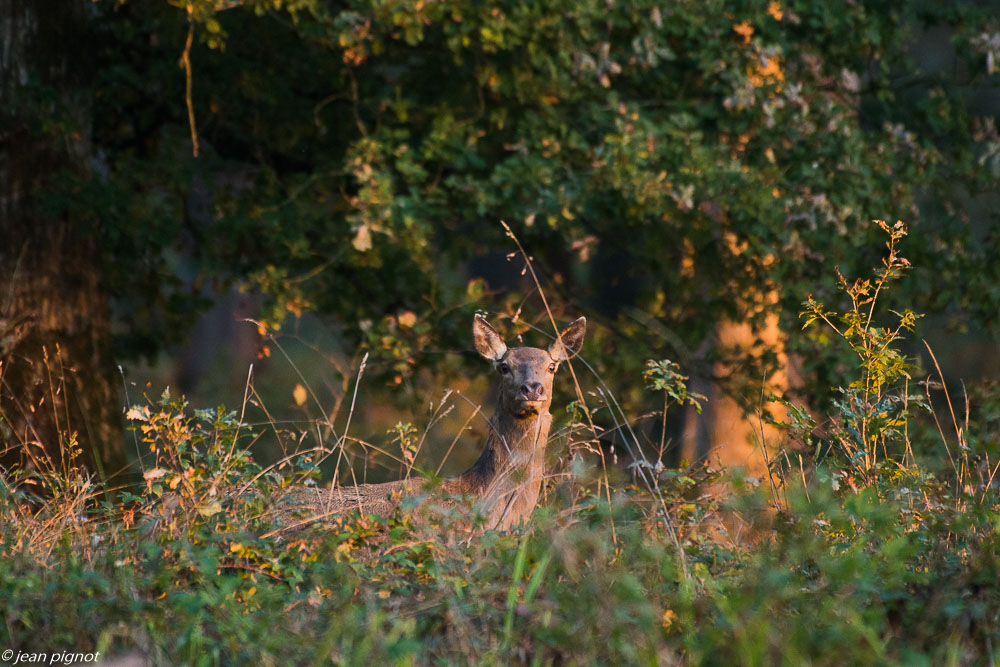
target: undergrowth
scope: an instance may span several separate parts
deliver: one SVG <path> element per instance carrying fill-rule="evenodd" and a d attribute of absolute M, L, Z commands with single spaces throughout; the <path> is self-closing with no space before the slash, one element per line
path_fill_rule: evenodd
<path fill-rule="evenodd" d="M 136 653 L 158 664 L 616 663 L 707 664 L 993 664 L 1000 629 L 1000 512 L 996 491 L 1000 444 L 1000 401 L 995 385 L 977 388 L 971 422 L 945 394 L 947 418 L 941 421 L 929 398 L 943 379 L 925 380 L 922 393 L 896 343 L 916 322 L 914 313 L 880 313 L 877 300 L 908 267 L 898 248 L 906 228 L 881 224 L 889 236 L 887 259 L 872 280 L 839 281 L 848 307 L 841 313 L 810 298 L 803 311 L 806 326 L 826 326 L 858 357 L 857 375 L 819 419 L 787 400 L 786 443 L 771 463 L 773 494 L 764 484 L 748 493 L 773 506 L 772 524 L 747 541 L 734 538 L 709 490 L 721 474 L 702 464 L 673 470 L 641 451 L 639 439 L 624 436 L 631 462 L 623 482 L 611 484 L 598 436 L 604 428 L 628 434 L 629 420 L 609 395 L 597 407 L 578 397 L 553 449 L 562 454 L 546 487 L 546 500 L 527 526 L 509 533 L 479 531 L 471 511 L 436 508 L 377 516 L 290 517 L 276 514 L 271 500 L 289 485 L 318 483 L 318 463 L 357 442 L 342 435 L 332 447 L 299 448 L 269 467 L 254 462 L 248 448 L 268 425 L 251 427 L 241 415 L 225 409 L 195 410 L 169 393 L 128 410 L 138 449 L 144 453 L 143 485 L 109 494 L 80 468 L 8 470 L 0 482 L 0 649 L 29 652 L 99 651 L 102 657 Z M 663 410 L 700 402 L 675 364 L 652 360 L 644 379 L 648 390 L 662 394 Z M 423 439 L 411 424 L 402 424 L 386 438 L 409 472 Z M 947 456 L 921 445 L 929 428 Z"/>

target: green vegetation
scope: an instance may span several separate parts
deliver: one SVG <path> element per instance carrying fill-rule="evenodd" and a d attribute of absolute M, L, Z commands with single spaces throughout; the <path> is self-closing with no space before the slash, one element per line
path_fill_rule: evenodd
<path fill-rule="evenodd" d="M 431 663 L 994 664 L 1000 642 L 1000 474 L 1000 384 L 995 377 L 1000 301 L 1000 11 L 996 2 L 763 0 L 67 0 L 0 3 L 0 390 L 0 651 L 137 653 L 159 664 Z M 466 456 L 483 421 L 484 371 L 469 349 L 469 322 L 484 309 L 505 339 L 532 345 L 562 322 L 587 316 L 585 349 L 558 376 L 544 501 L 529 524 L 507 534 L 481 531 L 471 509 L 410 505 L 394 516 L 293 516 L 274 508 L 288 486 L 423 475 L 437 491 L 448 459 Z M 760 471 L 717 470 L 710 455 L 719 407 L 732 398 L 762 437 Z M 177 361 L 201 315 L 217 307 L 215 345 L 243 352 L 188 371 Z M 140 376 L 139 363 L 169 365 L 171 391 Z M 963 362 L 977 378 L 948 372 Z"/>
<path fill-rule="evenodd" d="M 468 320 L 476 308 L 513 316 L 527 300 L 529 313 L 541 312 L 532 290 L 501 257 L 511 249 L 499 221 L 506 219 L 533 255 L 559 320 L 586 314 L 605 323 L 588 342 L 593 363 L 631 409 L 643 410 L 641 393 L 627 383 L 651 356 L 673 358 L 692 377 L 706 377 L 715 362 L 742 355 L 714 341 L 719 323 L 779 317 L 789 350 L 805 361 L 805 392 L 824 400 L 846 379 L 833 348 L 798 330 L 797 309 L 834 263 L 853 276 L 875 263 L 869 218 L 909 220 L 916 277 L 904 303 L 940 318 L 950 331 L 994 330 L 1000 303 L 996 223 L 990 198 L 1000 177 L 996 95 L 996 3 L 828 3 L 809 0 L 547 1 L 360 0 L 346 4 L 304 0 L 74 1 L 46 20 L 18 17 L 32 41 L 15 44 L 4 92 L 19 102 L 1 110 L 28 158 L 3 161 L 17 192 L 0 255 L 0 277 L 20 306 L 2 315 L 0 356 L 34 362 L 8 365 L 0 399 L 22 440 L 25 426 L 54 433 L 45 409 L 28 414 L 11 403 L 36 404 L 46 392 L 42 346 L 88 377 L 91 389 L 70 410 L 83 449 L 108 457 L 107 474 L 125 465 L 118 413 L 108 408 L 120 383 L 114 365 L 175 350 L 211 300 L 238 288 L 258 299 L 256 318 L 270 334 L 304 311 L 322 319 L 343 348 L 332 382 L 350 382 L 361 355 L 370 354 L 369 374 L 414 392 L 421 372 L 439 372 L 442 385 L 468 369 L 439 351 L 466 349 Z M 774 371 L 774 358 L 762 353 L 747 377 L 732 378 L 733 391 Z M 81 286 L 89 287 L 87 318 L 78 317 Z M 55 317 L 29 319 L 22 337 L 17 328 L 35 309 Z"/>
<path fill-rule="evenodd" d="M 284 485 L 317 477 L 317 452 L 311 450 L 265 468 L 252 461 L 246 450 L 259 434 L 231 410 L 193 410 L 170 394 L 128 411 L 138 447 L 152 451 L 156 462 L 145 470 L 145 488 L 110 504 L 80 469 L 15 475 L 7 480 L 0 503 L 0 596 L 5 612 L 0 645 L 16 650 L 139 653 L 164 664 L 229 664 L 548 663 L 879 664 L 963 664 L 991 662 L 1000 632 L 1000 507 L 994 478 L 1000 458 L 998 396 L 982 396 L 976 419 L 931 443 L 923 435 L 932 426 L 912 413 L 927 403 L 907 394 L 909 362 L 898 350 L 899 337 L 915 321 L 912 313 L 897 314 L 898 326 L 882 327 L 879 300 L 908 265 L 897 248 L 906 228 L 881 224 L 890 237 L 888 255 L 873 280 L 840 283 L 853 305 L 841 314 L 810 298 L 803 314 L 807 324 L 830 327 L 859 356 L 854 381 L 831 403 L 825 433 L 799 408 L 784 426 L 793 437 L 772 468 L 772 488 L 746 489 L 726 507 L 701 492 L 719 476 L 701 465 L 677 470 L 639 461 L 643 474 L 602 495 L 600 463 L 585 451 L 587 426 L 569 424 L 556 448 L 572 452 L 548 486 L 548 502 L 526 526 L 509 534 L 468 532 L 475 520 L 464 511 L 431 509 L 385 516 L 276 519 L 267 502 Z M 689 395 L 675 363 L 650 362 L 646 380 L 668 408 L 702 398 Z M 732 530 L 749 506 L 771 503 L 773 524 L 742 540 Z M 412 441 L 412 426 L 403 425 L 385 440 Z M 607 406 L 572 407 L 600 422 Z M 43 487 L 50 500 L 35 499 Z"/>

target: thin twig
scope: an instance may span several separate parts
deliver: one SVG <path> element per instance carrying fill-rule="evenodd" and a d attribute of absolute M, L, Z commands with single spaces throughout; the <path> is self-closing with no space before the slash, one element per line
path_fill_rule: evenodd
<path fill-rule="evenodd" d="M 439 403 L 423 432 L 411 459 L 406 465 L 406 473 L 403 479 L 409 479 L 413 468 L 419 455 L 427 436 L 428 432 L 438 423 L 450 414 L 454 410 L 454 405 L 450 405 L 441 413 L 441 409 L 451 394 L 451 390 L 446 390 L 445 395 Z"/>
<path fill-rule="evenodd" d="M 141 472 L 145 472 L 142 459 L 142 455 L 137 435 L 135 429 L 131 429 L 137 455 L 137 460 Z M 123 368 L 120 364 L 117 366 L 123 383 L 123 387 L 127 411 L 130 406 L 130 400 L 128 394 L 127 383 L 124 374 Z"/>
<path fill-rule="evenodd" d="M 240 417 L 235 430 L 233 439 L 230 450 L 226 459 L 230 466 L 238 438 L 240 429 L 243 424 L 248 396 L 251 384 L 253 369 L 253 362 L 249 366 L 241 408 Z"/>
<path fill-rule="evenodd" d="M 320 413 L 326 416 L 326 413 L 316 394 L 312 389 L 308 382 L 279 341 L 273 335 L 268 334 L 267 338 L 278 350 L 284 357 L 294 371 L 312 399 Z M 245 318 L 240 321 L 253 324 L 260 328 L 262 327 L 262 323 L 256 320 L 249 318 Z M 332 424 L 328 425 L 335 437 L 335 431 L 333 431 Z M 364 358 L 367 359 L 367 353 Z"/>
<path fill-rule="evenodd" d="M 930 355 L 937 371 L 950 413 L 958 441 L 958 445 L 961 449 L 962 443 L 962 432 L 957 425 L 957 421 L 946 383 L 935 355 L 926 340 L 922 340 Z M 957 467 L 951 453 L 935 414 L 935 420 L 942 438 L 948 451 L 948 455 L 956 474 L 956 499 L 961 489 L 961 480 L 962 476 Z M 929 384 L 926 388 L 929 402 L 930 401 Z"/>
<path fill-rule="evenodd" d="M 333 494 L 334 489 L 338 486 L 338 480 L 340 465 L 344 455 L 346 442 L 349 429 L 355 409 L 357 395 L 361 380 L 367 364 L 369 354 L 366 352 L 362 359 L 358 372 L 351 403 L 350 409 L 345 427 L 344 433 L 339 440 L 339 452 L 333 479 L 330 488 L 329 501 L 332 502 Z M 353 474 L 353 467 L 351 467 L 352 472 Z"/>
<path fill-rule="evenodd" d="M 190 59 L 190 51 L 193 43 L 194 27 L 194 23 L 192 18 L 193 6 L 189 3 L 187 7 L 188 14 L 189 28 L 184 49 L 180 58 L 179 64 L 185 71 L 185 98 L 192 144 L 193 157 L 197 158 L 199 154 L 199 146 L 192 97 L 192 71 Z"/>
<path fill-rule="evenodd" d="M 756 411 L 760 430 L 760 443 L 766 467 L 765 469 L 767 474 L 773 502 L 776 510 L 781 510 L 777 497 L 776 490 L 771 471 L 771 464 L 766 445 L 764 428 L 762 418 L 762 410 L 766 380 L 766 370 L 762 378 L 760 398 Z"/>
<path fill-rule="evenodd" d="M 439 476 L 441 471 L 457 442 L 468 426 L 477 415 L 480 412 L 481 406 L 477 405 L 474 411 L 459 430 L 446 452 L 443 458 L 435 471 L 435 476 Z"/>
<path fill-rule="evenodd" d="M 904 383 L 904 395 L 903 399 L 904 403 L 903 409 L 904 421 L 904 435 L 905 453 L 907 464 L 907 466 L 912 465 L 914 461 L 914 457 L 909 437 L 908 436 L 908 423 L 909 419 L 908 406 L 908 385 L 909 377 L 906 377 Z"/>
<path fill-rule="evenodd" d="M 957 421 L 946 383 L 935 355 L 926 340 L 922 341 L 930 354 L 938 373 L 952 420 L 954 428 L 959 439 L 961 438 L 961 431 L 958 426 Z"/>
<path fill-rule="evenodd" d="M 950 462 L 956 474 L 956 481 L 958 478 L 958 470 L 954 459 L 951 453 L 950 448 L 944 435 L 943 430 L 937 417 L 930 393 L 930 383 L 929 378 L 924 381 L 925 393 L 927 397 L 931 412 L 941 439 L 944 445 Z"/>
<path fill-rule="evenodd" d="M 811 499 L 808 492 L 807 483 L 804 471 L 803 459 L 801 454 L 798 454 L 798 458 L 800 465 L 800 472 L 803 485 L 803 489 L 806 495 L 807 501 L 811 503 Z"/>

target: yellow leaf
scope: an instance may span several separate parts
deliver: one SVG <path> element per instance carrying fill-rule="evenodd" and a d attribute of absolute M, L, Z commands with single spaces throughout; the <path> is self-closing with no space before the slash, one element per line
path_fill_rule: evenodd
<path fill-rule="evenodd" d="M 243 548 L 243 547 L 240 543 L 236 542 L 232 542 L 230 546 L 230 550 L 233 554 L 234 553 L 240 552 Z"/>
<path fill-rule="evenodd" d="M 735 32 L 743 37 L 745 43 L 749 43 L 754 32 L 754 28 L 747 20 L 741 23 L 732 25 Z"/>
<path fill-rule="evenodd" d="M 352 244 L 357 251 L 364 252 L 372 248 L 372 243 L 371 234 L 368 225 L 360 225 L 356 231 Z"/>
<path fill-rule="evenodd" d="M 400 314 L 399 314 L 397 318 L 400 326 L 407 328 L 412 328 L 416 324 L 417 318 L 416 314 L 411 311 L 406 311 Z"/>
<path fill-rule="evenodd" d="M 222 510 L 221 504 L 217 501 L 212 502 L 198 507 L 197 510 L 203 517 L 210 517 L 217 513 L 221 512 Z"/>
<path fill-rule="evenodd" d="M 168 471 L 164 469 L 160 468 L 155 468 L 145 472 L 143 475 L 144 480 L 149 481 L 160 478 L 168 473 Z"/>
<path fill-rule="evenodd" d="M 296 385 L 293 391 L 293 397 L 297 406 L 303 406 L 307 399 L 307 393 L 305 389 L 302 384 L 296 384 Z"/>
<path fill-rule="evenodd" d="M 768 10 L 768 14 L 772 16 L 776 21 L 781 21 L 783 14 L 780 2 L 776 0 L 769 3 Z"/>

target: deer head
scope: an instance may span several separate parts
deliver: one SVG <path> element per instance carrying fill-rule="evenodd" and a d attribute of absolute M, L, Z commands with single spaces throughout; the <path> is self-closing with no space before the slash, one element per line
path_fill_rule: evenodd
<path fill-rule="evenodd" d="M 500 395 L 498 409 L 509 415 L 519 418 L 528 418 L 548 412 L 551 403 L 553 377 L 560 363 L 575 356 L 581 348 L 586 329 L 586 319 L 582 316 L 570 324 L 546 350 L 530 347 L 508 348 L 500 336 L 481 314 L 474 317 L 473 332 L 475 347 L 480 354 L 492 362 L 500 377 Z"/>

